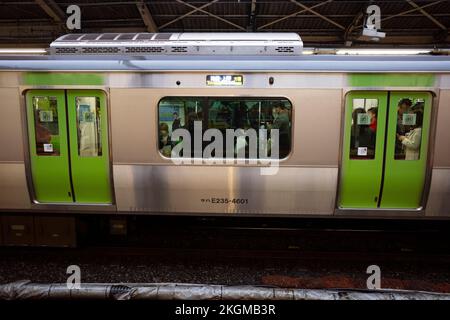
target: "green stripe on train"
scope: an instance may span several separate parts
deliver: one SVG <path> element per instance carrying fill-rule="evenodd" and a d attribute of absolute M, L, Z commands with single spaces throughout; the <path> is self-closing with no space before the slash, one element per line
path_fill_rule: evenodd
<path fill-rule="evenodd" d="M 104 85 L 104 75 L 97 73 L 82 73 L 52 72 L 27 72 L 24 77 L 24 84 L 27 85 Z"/>
<path fill-rule="evenodd" d="M 435 78 L 434 74 L 422 73 L 363 73 L 359 74 L 349 74 L 348 79 L 348 83 L 350 87 L 434 87 L 435 82 Z"/>

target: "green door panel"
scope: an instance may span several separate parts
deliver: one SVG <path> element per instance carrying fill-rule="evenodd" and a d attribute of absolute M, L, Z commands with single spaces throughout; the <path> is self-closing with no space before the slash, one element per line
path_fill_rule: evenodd
<path fill-rule="evenodd" d="M 343 208 L 376 208 L 378 204 L 378 200 L 382 178 L 383 164 L 383 156 L 387 103 L 387 92 L 375 92 L 352 92 L 346 95 L 344 140 L 341 172 L 339 206 Z M 361 138 L 357 145 L 354 136 L 355 130 L 359 130 L 353 123 L 354 109 L 360 109 L 357 106 L 362 102 L 366 106 L 368 102 L 374 104 L 375 99 L 378 110 L 376 133 L 374 133 L 375 141 L 371 148 L 366 150 L 368 156 L 359 156 L 359 148 L 355 149 L 350 147 L 356 145 L 361 146 L 361 153 L 364 154 L 365 141 Z M 367 124 L 365 129 L 369 129 Z M 364 121 L 363 117 L 360 121 Z"/>
<path fill-rule="evenodd" d="M 105 78 L 104 74 L 95 73 L 71 72 L 25 72 L 23 80 L 25 85 L 49 86 L 56 85 L 62 86 L 63 85 L 96 85 L 100 86 L 105 84 Z"/>
<path fill-rule="evenodd" d="M 38 202 L 47 203 L 68 203 L 73 202 L 72 192 L 70 180 L 69 159 L 67 140 L 65 97 L 64 90 L 31 90 L 26 93 L 27 117 L 30 157 L 32 176 L 35 198 Z"/>
<path fill-rule="evenodd" d="M 387 87 L 435 87 L 435 75 L 427 73 L 359 73 L 355 74 L 348 74 L 348 82 L 349 86 L 356 87 L 379 87 L 382 83 L 382 86 Z"/>
<path fill-rule="evenodd" d="M 69 131 L 70 153 L 72 180 L 76 203 L 93 203 L 108 204 L 112 202 L 110 181 L 108 135 L 107 120 L 106 95 L 103 91 L 97 90 L 67 90 L 67 102 Z"/>
<path fill-rule="evenodd" d="M 421 202 L 426 170 L 428 147 L 432 97 L 431 93 L 403 92 L 390 92 L 390 106 L 388 123 L 384 180 L 381 199 L 380 208 L 391 208 L 414 209 L 420 207 Z M 397 123 L 397 106 L 399 101 L 404 98 L 408 98 L 413 102 L 411 110 L 415 109 L 416 106 L 423 109 L 423 123 L 421 131 L 421 139 L 419 149 L 413 149 L 413 156 L 409 156 L 409 159 L 419 159 L 415 160 L 405 160 L 404 157 L 399 157 L 399 154 L 407 151 L 397 151 L 396 157 Z M 405 131 L 412 132 L 414 126 L 409 126 Z"/>

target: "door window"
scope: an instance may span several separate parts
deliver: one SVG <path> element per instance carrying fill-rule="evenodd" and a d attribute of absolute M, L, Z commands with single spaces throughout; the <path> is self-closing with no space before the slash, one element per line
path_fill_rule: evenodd
<path fill-rule="evenodd" d="M 100 102 L 98 97 L 76 97 L 77 123 L 78 147 L 78 154 L 82 157 L 93 157 L 102 155 L 102 151 L 100 117 L 101 117 L 100 110 Z"/>
<path fill-rule="evenodd" d="M 360 98 L 355 98 L 353 101 L 352 122 L 351 126 L 350 155 L 350 159 L 375 159 L 376 132 L 377 126 L 378 99 Z"/>
<path fill-rule="evenodd" d="M 57 103 L 57 98 L 49 96 L 34 96 L 32 99 L 34 119 L 36 154 L 40 156 L 60 156 L 59 133 Z"/>

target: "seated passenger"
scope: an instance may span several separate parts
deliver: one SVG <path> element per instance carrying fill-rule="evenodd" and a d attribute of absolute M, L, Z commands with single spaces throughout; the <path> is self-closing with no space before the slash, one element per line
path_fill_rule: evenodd
<path fill-rule="evenodd" d="M 169 134 L 169 128 L 167 124 L 165 123 L 161 123 L 159 127 L 159 149 L 162 155 L 166 157 L 170 157 L 172 148 L 171 141 Z"/>
<path fill-rule="evenodd" d="M 405 149 L 405 160 L 418 160 L 420 155 L 421 135 L 423 119 L 423 113 L 420 111 L 415 111 L 414 113 L 416 116 L 416 123 L 410 131 L 404 135 L 397 134 L 398 142 L 399 140 Z"/>

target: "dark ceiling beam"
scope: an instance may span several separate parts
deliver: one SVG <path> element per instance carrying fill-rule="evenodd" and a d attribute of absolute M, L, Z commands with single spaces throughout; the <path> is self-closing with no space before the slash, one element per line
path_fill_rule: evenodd
<path fill-rule="evenodd" d="M 136 18 L 104 19 L 101 18 L 97 19 L 83 19 L 83 23 L 110 23 L 126 21 L 135 22 L 142 22 L 142 18 L 134 17 Z M 40 23 L 47 22 L 50 20 L 47 18 L 31 18 L 29 19 L 20 19 L 20 23 Z M 256 16 L 260 19 L 276 18 L 285 17 L 285 15 L 258 15 Z M 308 14 L 304 15 L 300 14 L 291 18 L 299 18 L 297 19 L 309 18 L 320 19 L 320 17 Z M 17 24 L 18 20 L 16 19 L 0 19 L 0 27 L 6 23 L 13 23 Z M 327 15 L 328 17 L 347 18 L 355 18 L 355 15 L 345 14 L 347 15 Z M 224 15 L 221 17 L 228 18 L 248 18 L 248 15 Z M 196 15 L 194 14 L 189 16 L 190 18 L 203 19 L 209 19 L 209 17 L 205 15 Z M 423 14 L 408 14 L 407 17 L 410 18 L 425 18 Z M 450 13 L 441 13 L 439 14 L 433 14 L 434 17 L 441 17 L 446 18 L 450 17 Z M 152 14 L 153 17 L 179 17 L 179 15 L 158 15 Z"/>
<path fill-rule="evenodd" d="M 299 2 L 295 0 L 289 0 L 293 3 L 311 13 L 334 25 L 339 28 L 343 30 L 347 29 L 346 28 L 340 24 L 329 18 L 324 15 L 321 14 L 311 8 L 306 6 Z"/>
<path fill-rule="evenodd" d="M 16 37 L 18 38 L 37 34 L 52 37 L 51 34 L 57 32 L 58 28 L 53 24 L 47 23 L 48 24 L 34 25 L 16 25 L 12 24 L 4 25 L 0 30 L 0 36 L 8 36 L 12 38 Z M 145 27 L 143 26 L 132 25 L 112 26 L 105 27 L 103 24 L 98 26 L 88 26 L 83 30 L 86 32 L 145 32 Z M 329 35 L 340 35 L 342 40 L 342 34 L 340 30 L 334 29 L 335 30 L 322 28 L 323 29 L 303 28 L 281 28 L 272 30 L 275 31 L 280 32 L 284 30 L 292 32 L 298 32 L 303 37 L 331 34 Z M 432 36 L 432 32 L 437 29 L 431 28 L 417 30 L 414 34 L 407 28 L 397 29 L 383 29 L 384 31 L 389 32 L 390 35 L 395 36 L 401 35 L 415 37 L 423 37 Z M 196 28 L 187 28 L 186 31 L 196 30 L 197 31 L 205 30 L 200 27 Z M 214 31 L 229 31 L 232 29 L 221 28 Z M 170 29 L 171 32 L 177 32 L 177 28 Z"/>
<path fill-rule="evenodd" d="M 420 10 L 418 9 L 425 9 L 425 8 L 433 6 L 443 2 L 447 0 L 440 0 L 438 1 L 432 2 L 419 7 L 404 11 L 397 14 L 392 15 L 382 18 L 381 17 L 381 22 L 389 20 L 397 17 L 404 16 L 410 13 L 415 12 Z"/>
<path fill-rule="evenodd" d="M 158 32 L 158 28 L 154 20 L 150 11 L 144 1 L 140 1 L 140 2 L 135 4 L 147 29 L 147 31 L 153 33 Z"/>
<path fill-rule="evenodd" d="M 268 23 L 257 28 L 257 30 L 261 30 L 266 28 L 269 26 L 277 23 L 292 17 L 294 17 L 298 15 L 307 11 L 306 9 L 301 9 L 303 10 L 300 10 L 291 14 L 287 15 L 275 20 Z M 313 9 L 324 5 L 328 3 L 334 1 L 332 0 L 328 0 L 326 1 L 325 1 L 310 7 L 307 9 Z"/>
<path fill-rule="evenodd" d="M 185 5 L 199 11 L 212 17 L 235 27 L 243 31 L 247 31 L 246 28 L 243 27 L 239 25 L 221 17 L 215 14 L 213 14 L 205 10 L 199 8 L 184 1 L 180 0 L 176 0 L 177 2 Z M 212 4 L 212 3 L 213 2 L 209 3 Z"/>
<path fill-rule="evenodd" d="M 287 15 L 281 14 L 258 14 L 257 17 L 260 18 L 277 18 L 284 17 Z M 347 18 L 351 17 L 353 18 L 356 14 L 327 14 L 327 17 L 334 18 Z M 248 17 L 248 14 L 225 14 L 221 17 L 228 18 L 244 18 Z M 161 14 L 152 14 L 153 17 L 168 18 L 179 17 L 179 14 L 165 14 L 159 13 Z M 296 17 L 320 18 L 320 17 L 314 15 L 308 14 L 297 14 Z M 433 16 L 436 17 L 446 17 L 450 16 L 450 13 L 434 13 Z M 409 14 L 408 17 L 423 17 L 423 14 L 419 14 Z M 206 17 L 205 15 L 191 14 L 190 17 Z M 301 11 L 306 11 L 305 9 Z"/>
<path fill-rule="evenodd" d="M 447 30 L 447 27 L 445 26 L 436 19 L 422 8 L 419 6 L 414 2 L 410 0 L 407 0 L 408 3 L 415 8 L 416 8 L 425 16 L 435 24 L 443 30 Z"/>
<path fill-rule="evenodd" d="M 64 21 L 66 17 L 64 13 L 60 8 L 55 1 L 51 0 L 35 0 L 35 3 L 39 5 L 46 13 L 48 15 L 56 22 L 60 23 Z"/>
<path fill-rule="evenodd" d="M 184 18 L 189 16 L 196 12 L 201 10 L 219 1 L 220 0 L 214 0 L 210 2 L 203 5 L 199 7 L 195 7 L 195 9 L 183 15 L 179 16 L 176 18 L 160 26 L 160 29 L 166 28 L 168 26 Z"/>

